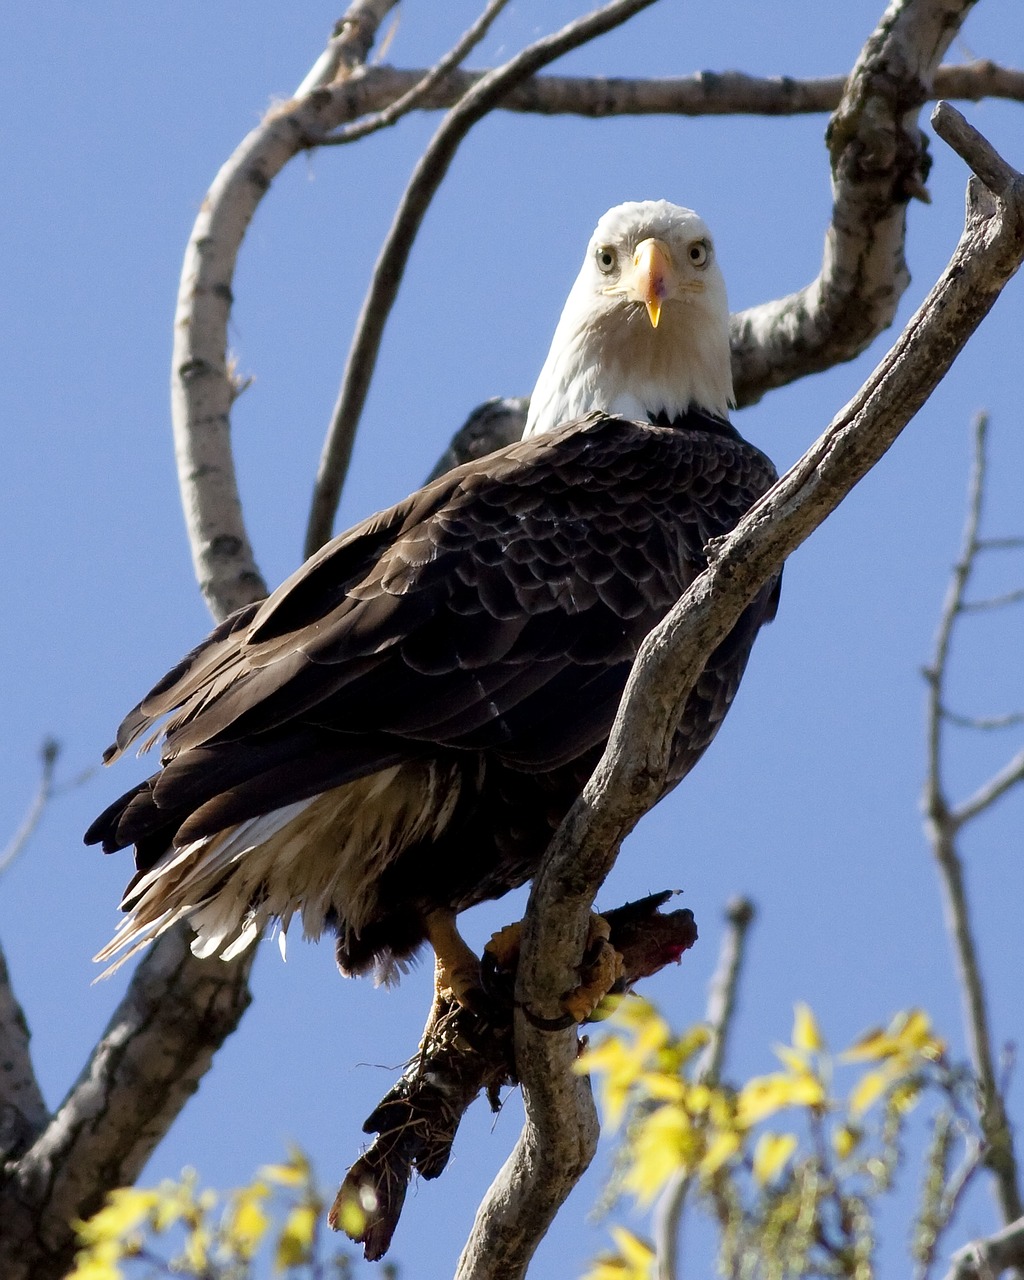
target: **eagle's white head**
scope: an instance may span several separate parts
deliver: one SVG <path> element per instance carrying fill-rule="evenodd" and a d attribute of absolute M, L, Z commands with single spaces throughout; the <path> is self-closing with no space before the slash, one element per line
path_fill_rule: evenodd
<path fill-rule="evenodd" d="M 665 412 L 670 419 L 696 407 L 726 418 L 733 395 L 728 330 L 729 314 L 724 281 L 706 223 L 693 211 L 664 201 L 626 202 L 608 211 L 597 224 L 581 270 L 569 294 L 531 400 L 525 436 L 532 435 L 597 410 L 642 420 Z"/>

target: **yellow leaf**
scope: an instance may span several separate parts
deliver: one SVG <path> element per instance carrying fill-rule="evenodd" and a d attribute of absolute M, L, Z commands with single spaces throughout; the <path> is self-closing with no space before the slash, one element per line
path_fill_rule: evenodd
<path fill-rule="evenodd" d="M 270 1220 L 264 1208 L 264 1203 L 270 1191 L 265 1184 L 257 1182 L 236 1192 L 226 1215 L 223 1231 L 226 1240 L 242 1260 L 252 1260 L 270 1224 Z"/>
<path fill-rule="evenodd" d="M 856 1118 L 860 1118 L 882 1094 L 891 1081 L 891 1074 L 883 1071 L 869 1071 L 864 1075 L 851 1092 L 849 1103 L 849 1110 L 851 1115 Z"/>
<path fill-rule="evenodd" d="M 753 1078 L 741 1089 L 737 1102 L 737 1123 L 745 1128 L 788 1106 L 801 1106 L 812 1107 L 821 1106 L 826 1100 L 824 1086 L 818 1077 L 809 1073 L 797 1076 L 776 1073 L 771 1075 Z"/>
<path fill-rule="evenodd" d="M 209 1251 L 212 1240 L 210 1231 L 202 1225 L 196 1225 L 188 1234 L 186 1238 L 183 1253 L 183 1258 L 186 1266 L 194 1272 L 201 1275 L 205 1273 L 209 1265 Z"/>
<path fill-rule="evenodd" d="M 822 1052 L 825 1048 L 825 1043 L 815 1018 L 809 1006 L 801 1001 L 795 1005 L 794 1016 L 794 1023 L 792 1035 L 792 1043 L 795 1048 L 804 1052 L 813 1053 Z"/>
<path fill-rule="evenodd" d="M 890 1034 L 901 1052 L 908 1055 L 920 1056 L 933 1061 L 941 1058 L 945 1050 L 944 1042 L 932 1034 L 931 1021 L 923 1010 L 913 1009 L 898 1015 L 889 1028 Z"/>
<path fill-rule="evenodd" d="M 832 1133 L 832 1146 L 839 1159 L 844 1160 L 850 1156 L 860 1142 L 862 1135 L 861 1130 L 854 1126 L 841 1125 Z"/>
<path fill-rule="evenodd" d="M 286 1163 L 263 1166 L 258 1172 L 258 1177 L 284 1187 L 304 1186 L 309 1184 L 311 1176 L 309 1162 L 302 1152 L 293 1148 Z"/>
<path fill-rule="evenodd" d="M 123 1280 L 123 1273 L 118 1263 L 121 1256 L 119 1245 L 114 1241 L 104 1241 L 79 1252 L 76 1256 L 75 1266 L 65 1280 Z"/>
<path fill-rule="evenodd" d="M 632 1132 L 628 1150 L 630 1161 L 624 1182 L 643 1206 L 654 1200 L 671 1177 L 681 1168 L 689 1167 L 699 1151 L 699 1142 L 693 1130 L 689 1117 L 679 1108 L 664 1106 L 649 1114 Z"/>
<path fill-rule="evenodd" d="M 806 1053 L 788 1046 L 777 1044 L 773 1046 L 773 1051 L 783 1064 L 794 1074 L 805 1074 L 809 1068 L 809 1062 Z"/>
<path fill-rule="evenodd" d="M 790 1134 L 763 1133 L 758 1140 L 753 1157 L 753 1174 L 756 1181 L 762 1186 L 771 1181 L 782 1169 L 798 1145 L 796 1135 Z"/>
<path fill-rule="evenodd" d="M 880 1061 L 892 1056 L 895 1048 L 892 1038 L 885 1032 L 878 1028 L 874 1028 L 864 1033 L 848 1050 L 841 1055 L 841 1059 L 846 1062 L 869 1061 Z"/>
<path fill-rule="evenodd" d="M 110 1192 L 103 1207 L 87 1221 L 75 1223 L 78 1236 L 84 1244 L 95 1244 L 103 1241 L 118 1240 L 141 1223 L 158 1203 L 159 1197 L 157 1192 L 152 1190 L 141 1190 L 129 1187 L 116 1189 Z"/>
<path fill-rule="evenodd" d="M 641 1086 L 650 1099 L 657 1101 L 678 1104 L 682 1103 L 684 1099 L 689 1100 L 686 1082 L 678 1077 L 662 1072 L 647 1072 L 640 1079 Z"/>
<path fill-rule="evenodd" d="M 656 1256 L 652 1247 L 631 1232 L 620 1226 L 612 1226 L 610 1230 L 623 1259 L 634 1275 L 646 1277 L 649 1273 Z"/>
<path fill-rule="evenodd" d="M 317 1217 L 315 1206 L 307 1204 L 296 1206 L 291 1212 L 282 1229 L 275 1252 L 275 1270 L 280 1271 L 303 1264 L 309 1259 Z"/>
<path fill-rule="evenodd" d="M 711 1177 L 740 1149 L 741 1141 L 740 1135 L 735 1132 L 724 1132 L 715 1135 L 710 1142 L 704 1155 L 699 1164 L 699 1173 L 704 1177 Z"/>

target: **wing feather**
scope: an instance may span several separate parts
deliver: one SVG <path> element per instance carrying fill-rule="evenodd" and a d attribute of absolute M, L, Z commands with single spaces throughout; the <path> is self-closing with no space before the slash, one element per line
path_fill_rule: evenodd
<path fill-rule="evenodd" d="M 123 722 L 114 754 L 165 718 L 164 776 L 112 825 L 111 810 L 89 832 L 106 843 L 144 837 L 146 804 L 154 811 L 151 825 L 201 809 L 188 828 L 189 837 L 312 794 L 309 790 L 374 771 L 385 762 L 427 749 L 495 750 L 518 769 L 540 772 L 571 760 L 600 743 L 611 725 L 626 672 L 644 636 L 705 565 L 704 545 L 727 530 L 775 478 L 771 464 L 756 449 L 728 435 L 644 425 L 597 415 L 465 464 L 324 547 L 265 602 L 236 613 L 165 677 Z M 704 703 L 729 702 L 736 678 L 709 668 Z M 754 631 L 768 608 L 762 600 Z"/>

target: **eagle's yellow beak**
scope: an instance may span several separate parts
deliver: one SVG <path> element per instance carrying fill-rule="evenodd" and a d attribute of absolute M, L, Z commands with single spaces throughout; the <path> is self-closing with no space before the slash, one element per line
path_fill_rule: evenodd
<path fill-rule="evenodd" d="M 657 328 L 663 303 L 669 291 L 673 270 L 671 255 L 666 245 L 660 240 L 649 238 L 639 244 L 633 256 L 633 269 L 632 296 L 645 305 L 652 327 Z"/>

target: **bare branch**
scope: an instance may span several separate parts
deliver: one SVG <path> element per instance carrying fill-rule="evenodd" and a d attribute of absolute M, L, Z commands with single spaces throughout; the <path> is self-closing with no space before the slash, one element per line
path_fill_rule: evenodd
<path fill-rule="evenodd" d="M 24 1014 L 14 995 L 5 958 L 0 949 L 0 1058 L 2 1062 L 0 1073 L 0 1165 L 17 1156 L 37 1137 L 49 1121 L 49 1115 L 33 1068 L 29 1047 L 30 1034 Z"/>
<path fill-rule="evenodd" d="M 945 721 L 957 727 L 981 731 L 994 731 L 1016 726 L 1024 723 L 1024 712 L 1012 712 L 994 716 L 969 716 L 954 712 L 944 706 L 942 710 L 942 716 Z"/>
<path fill-rule="evenodd" d="M 957 846 L 957 835 L 963 825 L 992 805 L 1024 775 L 1024 751 L 955 811 L 948 802 L 942 775 L 943 723 L 954 719 L 944 709 L 943 696 L 954 627 L 963 610 L 964 596 L 981 547 L 979 532 L 985 492 L 987 417 L 979 414 L 975 422 L 975 447 L 962 545 L 942 609 L 932 662 L 925 674 L 928 680 L 927 771 L 923 800 L 927 832 L 939 872 L 948 929 L 956 957 L 971 1055 L 979 1086 L 982 1130 L 989 1148 L 984 1161 L 993 1170 L 1003 1222 L 1018 1218 L 1024 1210 L 1019 1191 L 1013 1140 L 993 1060 L 985 990 L 971 920 L 962 863 Z M 994 163 L 987 147 L 978 148 L 976 140 L 953 124 L 961 148 L 980 155 L 991 180 L 1014 190 L 1014 179 L 1007 180 L 1002 161 Z"/>
<path fill-rule="evenodd" d="M 343 17 L 336 23 L 327 46 L 296 90 L 294 97 L 299 98 L 347 77 L 366 61 L 375 40 L 380 25 L 389 12 L 397 5 L 397 0 L 354 0 Z"/>
<path fill-rule="evenodd" d="M 1024 749 L 1022 749 L 995 775 L 971 797 L 953 810 L 949 815 L 951 823 L 958 829 L 988 809 L 1013 787 L 1024 780 Z"/>
<path fill-rule="evenodd" d="M 757 914 L 753 902 L 746 898 L 735 898 L 726 907 L 726 930 L 723 937 L 717 966 L 711 982 L 705 1019 L 712 1034 L 697 1069 L 697 1080 L 708 1083 L 718 1083 L 724 1063 L 728 1037 L 733 1022 L 740 978 L 745 957 L 747 933 Z M 692 1179 L 691 1175 L 681 1172 L 676 1174 L 665 1190 L 658 1205 L 654 1225 L 654 1236 L 659 1280 L 677 1280 L 680 1226 Z"/>
<path fill-rule="evenodd" d="M 1024 1217 L 1020 1217 L 990 1237 L 972 1242 L 955 1253 L 945 1280 L 993 1280 L 1009 1267 L 1024 1267 Z"/>
<path fill-rule="evenodd" d="M 510 88 L 555 59 L 621 24 L 655 0 L 613 0 L 525 48 L 502 66 L 485 74 L 446 116 L 414 168 L 374 267 L 371 282 L 361 309 L 318 467 L 305 543 L 305 555 L 312 555 L 330 536 L 356 430 L 374 370 L 384 327 L 395 299 L 413 243 L 429 204 L 444 178 L 458 148 L 470 129 L 502 100 Z"/>
<path fill-rule="evenodd" d="M 927 720 L 926 780 L 923 801 L 923 807 L 931 823 L 939 828 L 948 821 L 949 807 L 942 778 L 942 753 L 944 721 L 949 717 L 944 708 L 944 688 L 954 625 L 961 611 L 965 594 L 976 557 L 985 484 L 986 462 L 985 444 L 988 426 L 988 415 L 978 414 L 974 424 L 974 456 L 969 485 L 967 508 L 960 552 L 943 602 L 932 661 L 924 673 L 929 685 Z"/>
<path fill-rule="evenodd" d="M 909 279 L 903 252 L 907 203 L 913 197 L 928 199 L 924 185 L 930 163 L 917 119 L 941 60 L 974 0 L 892 0 L 857 61 L 827 133 L 832 168 L 833 214 L 826 236 L 821 271 L 813 282 L 788 297 L 751 308 L 732 317 L 731 331 L 737 403 L 748 404 L 772 388 L 858 355 L 892 320 Z"/>
<path fill-rule="evenodd" d="M 993 597 L 972 601 L 964 602 L 961 607 L 963 613 L 985 612 L 1009 606 L 1024 601 L 1024 588 Z"/>
<path fill-rule="evenodd" d="M 551 76 L 533 76 L 509 92 L 496 109 L 518 113 L 603 118 L 615 116 L 672 115 L 687 116 L 750 115 L 783 116 L 832 112 L 839 106 L 847 80 L 846 76 L 807 78 L 754 76 L 735 71 L 701 71 L 687 76 L 647 79 Z M 1001 67 L 985 59 L 959 65 L 942 66 L 937 70 L 927 99 L 981 100 L 992 97 L 1024 102 L 1024 71 Z M 384 67 L 365 67 L 347 83 L 348 117 L 354 119 L 368 112 L 383 110 L 396 98 L 421 83 L 429 71 Z M 484 71 L 456 71 L 426 93 L 418 105 L 425 110 L 449 109 L 483 77 Z"/>
<path fill-rule="evenodd" d="M 571 1069 L 577 1051 L 576 1032 L 544 1032 L 534 1022 L 558 1016 L 560 995 L 571 988 L 583 950 L 590 907 L 625 835 L 663 791 L 678 712 L 710 653 L 734 625 L 747 603 L 883 454 L 931 393 L 1024 257 L 1024 182 L 1000 200 L 971 180 L 965 229 L 947 269 L 867 383 L 811 449 L 712 551 L 712 563 L 647 639 L 634 665 L 605 754 L 555 838 L 532 885 L 517 986 L 516 1063 L 523 1084 L 527 1118 L 517 1146 L 481 1207 L 471 1240 L 476 1267 L 461 1275 L 519 1277 L 536 1241 L 522 1241 L 523 1224 L 540 1204 L 559 1203 L 565 1192 L 565 1169 L 587 1163 L 594 1139 L 594 1103 Z"/>
<path fill-rule="evenodd" d="M 322 145 L 338 145 L 351 143 L 381 129 L 392 126 L 408 112 L 421 105 L 431 91 L 455 69 L 482 40 L 508 0 L 490 0 L 485 10 L 444 57 L 407 91 L 391 101 L 387 107 L 323 139 Z"/>
<path fill-rule="evenodd" d="M 172 361 L 171 407 L 179 481 L 196 577 L 213 615 L 218 618 L 266 594 L 244 523 L 230 440 L 230 410 L 238 390 L 227 355 L 227 325 L 233 300 L 232 284 L 237 254 L 251 217 L 274 177 L 292 156 L 341 122 L 345 96 L 316 87 L 302 97 L 273 109 L 222 167 L 203 202 L 186 249 L 178 295 Z M 349 73 L 369 51 L 377 27 L 396 0 L 356 0 L 339 24 L 327 52 L 307 78 L 315 82 Z"/>
<path fill-rule="evenodd" d="M 1024 549 L 1024 537 L 997 537 L 995 538 L 984 538 L 979 540 L 979 549 L 1007 550 Z"/>
<path fill-rule="evenodd" d="M 7 870 L 24 849 L 36 829 L 48 802 L 53 793 L 53 779 L 61 745 L 54 739 L 48 738 L 40 748 L 41 772 L 36 792 L 20 825 L 4 849 L 0 853 L 0 875 Z"/>
<path fill-rule="evenodd" d="M 236 1026 L 251 998 L 246 984 L 253 952 L 236 961 L 196 960 L 187 946 L 188 931 L 180 927 L 164 935 L 146 955 L 83 1072 L 54 1117 L 21 1158 L 6 1167 L 0 1186 L 0 1274 L 7 1280 L 56 1280 L 67 1272 L 75 1245 L 72 1221 L 95 1212 L 109 1189 L 132 1183 L 181 1108 L 194 1093 L 217 1048 Z"/>

